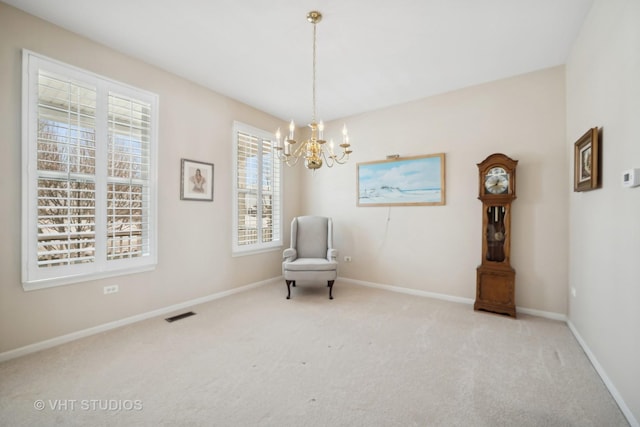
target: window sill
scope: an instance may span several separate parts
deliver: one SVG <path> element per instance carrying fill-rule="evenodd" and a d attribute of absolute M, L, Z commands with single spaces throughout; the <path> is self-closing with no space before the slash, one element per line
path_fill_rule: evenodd
<path fill-rule="evenodd" d="M 278 246 L 256 249 L 247 250 L 235 251 L 232 252 L 232 257 L 238 257 L 254 255 L 263 253 L 272 252 L 279 252 L 283 250 L 283 246 L 282 245 L 278 245 Z"/>
<path fill-rule="evenodd" d="M 45 279 L 26 282 L 22 284 L 24 291 L 31 291 L 55 287 L 108 278 L 134 274 L 155 270 L 156 264 L 126 268 L 121 270 L 79 275 Z"/>

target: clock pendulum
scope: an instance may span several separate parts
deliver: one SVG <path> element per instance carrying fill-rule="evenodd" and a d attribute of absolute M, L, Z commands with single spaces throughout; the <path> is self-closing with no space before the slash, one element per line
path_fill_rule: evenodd
<path fill-rule="evenodd" d="M 500 153 L 489 155 L 483 162 L 478 164 L 479 178 L 479 199 L 483 202 L 482 232 L 482 257 L 481 265 L 477 267 L 476 296 L 474 310 L 482 310 L 516 317 L 515 298 L 515 270 L 510 266 L 511 218 L 511 204 L 516 197 L 516 187 L 515 172 L 518 161 Z"/>

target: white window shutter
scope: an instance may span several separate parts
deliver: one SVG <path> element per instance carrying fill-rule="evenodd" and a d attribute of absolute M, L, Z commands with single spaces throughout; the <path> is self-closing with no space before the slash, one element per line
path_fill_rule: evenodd
<path fill-rule="evenodd" d="M 282 223 L 281 219 L 282 205 L 282 191 L 281 164 L 275 155 L 273 147 L 274 141 L 274 136 L 266 132 L 236 121 L 234 125 L 234 202 L 233 253 L 237 255 L 273 249 L 282 246 Z"/>
<path fill-rule="evenodd" d="M 23 288 L 30 290 L 153 269 L 157 261 L 156 200 L 157 95 L 128 86 L 25 50 L 23 54 L 23 209 L 26 214 L 23 220 Z"/>

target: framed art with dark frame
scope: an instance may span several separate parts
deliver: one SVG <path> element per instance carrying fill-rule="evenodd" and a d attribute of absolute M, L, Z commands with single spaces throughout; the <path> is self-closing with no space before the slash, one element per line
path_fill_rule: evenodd
<path fill-rule="evenodd" d="M 598 128 L 594 127 L 589 130 L 574 143 L 574 192 L 578 192 L 587 191 L 599 188 L 601 172 L 600 169 L 600 149 Z"/>
<path fill-rule="evenodd" d="M 214 168 L 214 164 L 185 159 L 181 159 L 181 188 L 180 199 L 183 200 L 209 201 L 213 201 Z"/>
<path fill-rule="evenodd" d="M 361 207 L 370 206 L 433 206 L 445 204 L 445 153 L 407 157 L 400 157 L 387 160 L 362 163 L 357 164 L 357 187 L 358 193 L 357 206 Z"/>

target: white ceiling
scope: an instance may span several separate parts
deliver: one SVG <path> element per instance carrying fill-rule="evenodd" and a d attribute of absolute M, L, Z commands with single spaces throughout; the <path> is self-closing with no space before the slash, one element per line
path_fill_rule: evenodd
<path fill-rule="evenodd" d="M 305 18 L 309 11 L 318 9 L 324 16 L 318 26 L 317 89 L 318 117 L 328 121 L 469 86 L 563 64 L 593 1 L 589 0 L 237 0 L 1 0 L 6 3 L 122 52 L 131 55 L 285 120 L 294 118 L 298 124 L 309 122 L 312 110 L 312 26 Z"/>

